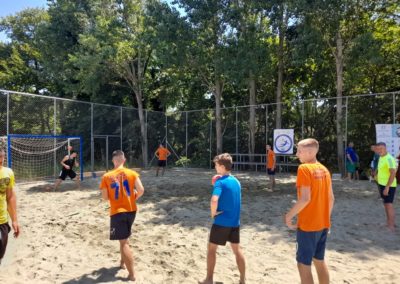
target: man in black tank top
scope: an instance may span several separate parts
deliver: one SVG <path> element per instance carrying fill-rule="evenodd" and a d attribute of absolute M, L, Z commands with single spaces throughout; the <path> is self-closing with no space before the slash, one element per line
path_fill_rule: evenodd
<path fill-rule="evenodd" d="M 78 168 L 79 164 L 77 161 L 77 155 L 76 151 L 71 151 L 70 155 L 66 155 L 60 163 L 63 166 L 58 178 L 57 179 L 54 185 L 54 189 L 56 189 L 61 183 L 68 176 L 77 183 L 78 187 L 80 186 L 79 179 L 79 177 L 73 169 L 74 166 Z"/>

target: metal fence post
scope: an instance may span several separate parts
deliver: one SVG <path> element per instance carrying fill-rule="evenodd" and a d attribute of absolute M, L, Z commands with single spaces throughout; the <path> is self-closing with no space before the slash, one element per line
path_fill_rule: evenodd
<path fill-rule="evenodd" d="M 235 130 L 236 134 L 235 137 L 236 135 L 235 139 L 236 137 L 235 141 L 236 139 L 235 144 L 236 144 L 235 146 L 236 156 L 238 153 L 238 110 L 236 106 L 235 108 L 235 120 L 236 124 L 235 122 L 236 127 L 235 127 L 236 129 Z"/>
<path fill-rule="evenodd" d="M 94 169 L 94 138 L 93 123 L 94 117 L 93 119 L 94 111 L 93 109 L 94 107 L 93 103 L 91 103 L 91 144 L 91 171 L 93 176 L 95 176 Z"/>
<path fill-rule="evenodd" d="M 53 106 L 54 110 L 54 118 L 53 116 L 54 122 L 54 127 L 53 134 L 54 136 L 57 135 L 57 131 L 56 129 L 57 125 L 57 121 L 56 104 L 56 99 L 54 98 Z M 54 138 L 54 161 L 53 172 L 54 176 L 56 176 L 57 168 L 57 163 L 56 146 L 56 138 Z M 82 156 L 82 153 L 79 154 Z"/>
<path fill-rule="evenodd" d="M 185 155 L 187 159 L 188 157 L 188 113 L 186 110 L 185 115 L 186 122 L 185 127 Z"/>
<path fill-rule="evenodd" d="M 123 138 L 123 109 L 124 108 L 120 107 L 120 148 L 122 152 L 123 150 L 123 142 L 122 144 Z"/>
<path fill-rule="evenodd" d="M 268 130 L 269 132 L 268 123 L 268 105 L 269 104 L 265 105 L 266 111 L 265 128 L 265 143 L 267 146 L 268 142 Z"/>
<path fill-rule="evenodd" d="M 304 105 L 304 100 L 302 100 L 302 109 L 301 113 L 302 117 L 301 134 L 302 139 L 304 139 L 304 116 L 305 112 Z"/>
<path fill-rule="evenodd" d="M 9 118 L 10 108 L 10 93 L 7 92 L 6 95 L 7 93 L 7 126 L 6 124 L 7 130 L 7 137 L 10 133 L 9 132 L 9 126 L 10 122 Z"/>
<path fill-rule="evenodd" d="M 393 106 L 393 124 L 397 123 L 396 122 L 396 101 L 395 94 L 392 94 Z"/>
<path fill-rule="evenodd" d="M 209 149 L 209 167 L 211 170 L 212 166 L 211 162 L 212 156 L 212 116 L 210 119 L 210 133 L 209 138 L 210 136 L 209 140 L 210 138 Z"/>

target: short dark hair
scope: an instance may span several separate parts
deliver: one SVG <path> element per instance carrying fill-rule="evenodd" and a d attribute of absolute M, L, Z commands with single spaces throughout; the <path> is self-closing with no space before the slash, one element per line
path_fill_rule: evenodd
<path fill-rule="evenodd" d="M 386 143 L 384 142 L 379 142 L 375 145 L 378 146 L 382 146 L 386 147 Z"/>
<path fill-rule="evenodd" d="M 70 153 L 70 155 L 74 154 L 75 152 L 76 154 L 78 153 L 74 150 L 73 149 Z"/>
<path fill-rule="evenodd" d="M 214 163 L 218 163 L 219 165 L 223 165 L 227 171 L 231 171 L 233 163 L 233 161 L 231 155 L 227 153 L 223 153 L 223 154 L 218 155 L 214 157 L 213 161 Z"/>
<path fill-rule="evenodd" d="M 113 158 L 119 156 L 125 157 L 123 156 L 125 156 L 123 151 L 121 150 L 115 150 L 114 152 L 113 150 L 112 157 Z"/>

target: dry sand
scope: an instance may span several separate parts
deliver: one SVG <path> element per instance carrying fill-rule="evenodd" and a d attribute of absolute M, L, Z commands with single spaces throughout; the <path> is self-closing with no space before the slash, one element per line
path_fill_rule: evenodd
<path fill-rule="evenodd" d="M 20 238 L 11 240 L 5 259 L 0 267 L 0 283 L 126 283 L 127 271 L 119 269 L 119 242 L 108 240 L 109 219 L 107 203 L 101 201 L 98 189 L 99 179 L 89 179 L 84 181 L 80 190 L 75 189 L 75 183 L 65 183 L 55 192 L 46 192 L 43 185 L 26 184 L 17 186 L 19 218 L 22 230 Z M 141 171 L 145 194 L 138 204 L 139 209 L 130 240 L 136 258 L 137 283 L 195 283 L 204 278 L 206 270 L 206 249 L 208 233 L 211 223 L 209 216 L 209 207 L 211 171 L 168 170 L 165 177 L 154 178 L 154 171 Z M 350 182 L 334 181 L 336 200 L 333 216 L 333 226 L 329 236 L 326 257 L 331 273 L 332 283 L 400 283 L 400 233 L 390 233 L 381 225 L 384 221 L 384 211 L 375 185 L 366 181 Z M 295 258 L 295 234 L 283 225 L 282 216 L 296 198 L 293 176 L 277 176 L 278 188 L 274 193 L 267 189 L 268 179 L 264 174 L 238 173 L 238 177 L 242 184 L 242 220 L 241 241 L 247 262 L 247 283 L 299 283 Z M 230 247 L 219 247 L 214 281 L 220 284 L 238 283 L 239 276 Z M 397 201 L 394 206 L 400 207 Z"/>

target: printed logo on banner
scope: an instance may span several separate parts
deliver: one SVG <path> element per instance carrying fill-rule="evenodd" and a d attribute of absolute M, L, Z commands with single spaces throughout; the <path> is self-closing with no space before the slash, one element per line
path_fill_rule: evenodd
<path fill-rule="evenodd" d="M 285 134 L 281 134 L 277 136 L 274 143 L 275 149 L 280 153 L 288 153 L 292 148 L 293 143 L 291 137 Z"/>

